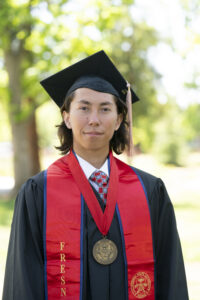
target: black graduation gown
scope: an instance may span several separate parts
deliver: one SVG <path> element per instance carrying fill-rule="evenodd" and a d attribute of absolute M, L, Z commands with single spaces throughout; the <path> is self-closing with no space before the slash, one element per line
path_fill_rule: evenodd
<path fill-rule="evenodd" d="M 27 181 L 22 187 L 16 199 L 8 252 L 4 284 L 3 296 L 3 300 L 44 300 L 44 270 L 43 247 L 43 200 L 44 172 L 41 172 Z M 173 207 L 163 183 L 160 179 L 155 177 L 140 170 L 135 169 L 142 179 L 147 192 L 150 205 L 150 211 L 152 224 L 153 240 L 155 251 L 155 266 L 156 272 L 155 293 L 156 295 L 155 300 L 188 300 L 188 294 L 183 260 L 180 242 L 177 230 Z M 83 270 L 83 300 L 127 300 L 124 279 L 124 266 L 120 233 L 118 221 L 117 217 L 115 213 L 108 235 L 117 245 L 119 252 L 117 259 L 112 265 L 108 266 L 100 265 L 93 260 L 92 253 L 92 248 L 94 244 L 101 236 L 85 203 L 84 206 L 84 238 L 83 251 L 84 255 Z"/>

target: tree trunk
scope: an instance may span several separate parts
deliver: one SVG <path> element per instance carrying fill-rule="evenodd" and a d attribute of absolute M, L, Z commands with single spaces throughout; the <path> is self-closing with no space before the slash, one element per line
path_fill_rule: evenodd
<path fill-rule="evenodd" d="M 35 117 L 34 111 L 31 116 L 29 116 L 26 120 L 19 122 L 14 122 L 12 116 L 11 118 L 12 136 L 14 156 L 14 169 L 15 185 L 13 193 L 17 192 L 21 185 L 30 177 L 38 172 L 39 172 L 40 168 L 37 137 Z"/>
<path fill-rule="evenodd" d="M 23 101 L 25 101 L 31 105 L 30 99 L 23 99 L 23 94 L 20 80 L 21 74 L 21 64 L 23 60 L 23 50 L 19 48 L 20 49 L 10 50 L 5 53 L 5 64 L 8 74 L 9 81 L 10 99 L 10 120 L 12 132 L 12 137 L 14 156 L 14 171 L 15 185 L 14 189 L 11 194 L 14 195 L 19 188 L 28 178 L 36 173 L 40 170 L 39 156 L 38 141 L 36 128 L 35 113 L 35 108 L 30 106 L 30 112 L 24 116 L 23 113 Z"/>

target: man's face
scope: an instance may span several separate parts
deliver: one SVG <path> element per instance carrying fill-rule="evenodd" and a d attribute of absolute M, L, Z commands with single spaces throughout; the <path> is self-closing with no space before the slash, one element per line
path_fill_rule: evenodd
<path fill-rule="evenodd" d="M 86 88 L 80 88 L 75 91 L 75 95 L 70 105 L 70 112 L 63 112 L 63 118 L 67 127 L 72 130 L 73 138 L 73 148 L 76 153 L 80 155 L 83 153 L 96 151 L 104 153 L 109 151 L 109 143 L 113 135 L 115 130 L 118 130 L 122 120 L 122 116 L 117 113 L 117 107 L 113 95 L 106 93 L 99 92 Z"/>

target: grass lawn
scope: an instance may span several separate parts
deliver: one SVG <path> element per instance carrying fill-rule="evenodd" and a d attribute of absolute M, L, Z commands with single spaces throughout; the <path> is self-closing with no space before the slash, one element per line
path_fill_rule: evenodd
<path fill-rule="evenodd" d="M 199 300 L 200 290 L 200 278 L 199 274 L 200 266 L 200 190 L 199 185 L 200 163 L 200 153 L 197 153 L 190 156 L 187 162 L 187 166 L 182 168 L 178 167 L 164 166 L 160 165 L 154 158 L 148 155 L 140 155 L 135 157 L 132 162 L 133 165 L 162 178 L 166 185 L 169 194 L 174 205 L 177 221 L 178 230 L 181 240 L 185 262 L 186 272 L 189 290 L 190 300 Z M 1 297 L 6 257 L 9 235 L 14 203 L 14 200 L 8 203 L 0 201 L 0 258 L 1 256 L 0 265 L 0 297 Z M 48 160 L 49 165 L 50 160 Z"/>

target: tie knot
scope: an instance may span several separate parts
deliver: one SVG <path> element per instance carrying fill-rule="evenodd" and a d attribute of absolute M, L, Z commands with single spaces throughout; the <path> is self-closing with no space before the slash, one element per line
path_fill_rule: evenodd
<path fill-rule="evenodd" d="M 104 172 L 100 171 L 95 171 L 95 173 L 94 171 L 90 177 L 90 180 L 96 183 L 99 187 L 106 186 L 107 186 L 108 182 L 108 177 Z"/>
<path fill-rule="evenodd" d="M 108 182 L 108 177 L 104 172 L 100 171 L 94 171 L 90 177 L 90 180 L 94 182 L 98 187 L 97 191 L 99 194 L 102 200 L 106 203 L 107 196 Z"/>

